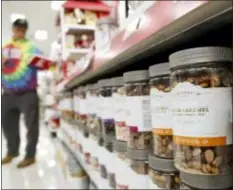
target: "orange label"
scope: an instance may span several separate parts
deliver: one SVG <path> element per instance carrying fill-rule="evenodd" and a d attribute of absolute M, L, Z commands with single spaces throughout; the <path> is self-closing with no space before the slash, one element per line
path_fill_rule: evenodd
<path fill-rule="evenodd" d="M 175 144 L 191 146 L 198 146 L 202 147 L 213 146 L 221 146 L 226 145 L 226 137 L 189 137 L 177 136 L 173 136 L 173 141 Z"/>
<path fill-rule="evenodd" d="M 168 129 L 156 128 L 157 129 L 153 129 L 153 134 L 156 135 L 162 135 L 163 136 L 172 135 L 172 129 Z"/>

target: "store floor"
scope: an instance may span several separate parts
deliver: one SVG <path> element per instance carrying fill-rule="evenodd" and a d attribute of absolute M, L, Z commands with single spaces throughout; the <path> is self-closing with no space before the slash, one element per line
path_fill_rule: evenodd
<path fill-rule="evenodd" d="M 50 138 L 49 134 L 43 125 L 41 129 L 39 141 L 37 149 L 37 163 L 24 169 L 17 169 L 16 164 L 23 158 L 24 154 L 24 150 L 26 142 L 25 141 L 25 136 L 26 132 L 22 121 L 21 123 L 21 148 L 20 153 L 21 153 L 20 157 L 16 159 L 10 164 L 2 167 L 2 188 L 5 189 L 65 189 L 65 178 L 64 178 L 59 164 L 56 160 L 56 150 L 54 144 Z M 6 141 L 2 137 L 2 155 L 5 155 L 6 149 Z"/>

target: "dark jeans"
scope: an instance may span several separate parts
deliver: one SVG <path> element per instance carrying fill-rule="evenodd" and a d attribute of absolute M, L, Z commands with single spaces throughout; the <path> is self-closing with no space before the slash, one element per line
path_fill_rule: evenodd
<path fill-rule="evenodd" d="M 2 94 L 2 123 L 3 131 L 7 141 L 7 146 L 8 154 L 14 156 L 19 154 L 20 136 L 19 129 L 19 125 L 20 113 L 24 114 L 24 117 L 27 130 L 27 135 L 26 158 L 34 158 L 36 153 L 36 148 L 38 140 L 39 132 L 39 101 L 38 96 L 36 91 L 29 92 L 20 94 Z"/>

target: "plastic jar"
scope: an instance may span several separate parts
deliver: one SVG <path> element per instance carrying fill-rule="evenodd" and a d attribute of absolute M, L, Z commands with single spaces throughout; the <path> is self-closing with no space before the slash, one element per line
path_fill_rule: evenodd
<path fill-rule="evenodd" d="M 99 163 L 100 175 L 102 178 L 107 179 L 108 175 L 107 170 L 107 163 L 108 159 L 107 155 L 108 157 L 107 150 L 103 147 L 99 147 L 98 156 Z"/>
<path fill-rule="evenodd" d="M 180 51 L 170 55 L 169 59 L 172 72 L 171 76 L 172 94 L 172 101 L 173 129 L 174 153 L 175 165 L 178 169 L 187 173 L 191 173 L 203 175 L 217 175 L 232 172 L 233 164 L 232 126 L 232 83 L 233 79 L 232 74 L 232 53 L 231 49 L 220 47 L 204 47 Z"/>
<path fill-rule="evenodd" d="M 123 190 L 129 189 L 129 178 L 132 176 L 129 176 L 129 173 L 132 172 L 131 168 L 129 168 L 129 160 L 127 154 L 127 142 L 115 140 L 113 144 L 113 148 L 115 153 L 116 162 L 115 163 L 115 171 L 116 185 L 116 189 L 125 189 Z"/>
<path fill-rule="evenodd" d="M 96 124 L 96 113 L 97 111 L 96 106 L 97 102 L 96 99 L 97 95 L 96 88 L 96 84 L 94 84 L 90 86 L 90 91 L 88 99 L 88 117 L 87 124 L 89 133 L 91 138 L 94 138 L 92 139 L 97 140 L 97 133 L 96 128 L 98 124 L 97 122 Z"/>
<path fill-rule="evenodd" d="M 180 171 L 180 176 L 181 184 L 180 189 L 189 189 L 204 190 L 202 189 L 209 190 L 229 190 L 233 188 L 233 175 L 232 173 L 219 175 L 214 175 L 216 176 L 210 175 L 204 175 L 192 174 L 181 172 Z"/>
<path fill-rule="evenodd" d="M 128 72 L 124 73 L 124 79 L 127 96 L 126 100 L 127 104 L 125 106 L 128 112 L 126 124 L 129 130 L 129 134 L 128 147 L 135 149 L 152 149 L 152 140 L 153 142 L 152 135 L 151 117 L 150 108 L 150 99 L 149 92 L 150 94 L 149 79 L 149 74 L 147 70 L 141 70 L 137 71 Z"/>
<path fill-rule="evenodd" d="M 103 106 L 101 112 L 101 118 L 103 131 L 102 132 L 105 145 L 107 145 L 107 146 L 112 143 L 115 137 L 115 133 L 114 118 L 113 107 L 112 102 L 113 104 L 112 97 L 112 80 L 110 79 L 106 79 L 102 81 L 102 85 L 99 92 L 101 97 Z"/>
<path fill-rule="evenodd" d="M 107 164 L 107 177 L 109 186 L 114 189 L 116 188 L 116 172 L 115 174 L 116 170 L 116 163 L 115 158 L 116 158 L 114 153 L 112 152 L 108 152 L 108 154 L 107 159 L 108 157 Z"/>
<path fill-rule="evenodd" d="M 150 172 L 149 170 L 150 181 L 149 183 L 150 189 L 179 189 L 180 187 L 180 181 L 179 174 L 178 170 L 174 167 L 174 164 L 172 159 L 165 159 L 157 157 L 153 155 L 151 155 L 149 156 L 149 160 Z"/>
<path fill-rule="evenodd" d="M 126 102 L 126 92 L 124 86 L 124 82 L 123 77 L 117 77 L 112 79 L 112 86 L 113 84 L 112 91 L 113 102 L 114 112 L 115 130 L 115 134 L 116 140 L 127 142 L 129 138 L 129 131 L 126 125 L 126 118 L 127 120 L 126 114 L 126 110 L 125 106 Z"/>
<path fill-rule="evenodd" d="M 169 118 L 171 117 L 170 112 L 170 82 L 169 67 L 169 63 L 163 63 L 154 65 L 149 68 L 150 80 L 150 88 L 151 110 L 151 114 L 153 134 L 153 153 L 157 156 L 164 158 L 173 158 L 173 152 L 172 129 L 172 124 Z"/>
<path fill-rule="evenodd" d="M 105 18 L 101 18 L 97 23 L 97 25 L 95 35 L 96 47 L 96 51 L 98 51 L 105 52 L 109 50 L 111 43 L 112 38 L 113 38 L 117 31 L 117 27 L 116 23 L 114 19 L 109 17 L 107 19 L 107 17 Z"/>
<path fill-rule="evenodd" d="M 148 189 L 149 182 L 148 178 L 149 170 L 148 155 L 150 151 L 145 152 L 145 150 L 140 150 L 132 149 L 128 147 L 127 150 L 129 161 L 129 165 L 131 169 L 134 172 L 130 175 L 132 175 L 132 179 L 129 182 L 129 189 Z M 139 183 L 135 183 L 135 181 L 141 182 Z"/>
<path fill-rule="evenodd" d="M 82 126 L 82 130 L 84 137 L 89 137 L 89 132 L 87 127 L 88 111 L 88 101 L 87 96 L 88 98 L 87 94 L 89 93 L 89 87 L 91 86 L 87 85 L 85 86 L 84 86 L 81 92 L 80 110 L 80 119 Z"/>
<path fill-rule="evenodd" d="M 78 88 L 74 90 L 73 93 L 74 94 L 73 101 L 74 114 L 74 118 L 77 122 L 79 117 L 78 115 L 80 114 L 78 114 L 79 112 L 79 88 Z"/>

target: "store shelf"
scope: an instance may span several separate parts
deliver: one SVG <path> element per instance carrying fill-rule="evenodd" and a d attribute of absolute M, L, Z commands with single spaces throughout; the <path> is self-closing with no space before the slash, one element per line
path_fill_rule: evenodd
<path fill-rule="evenodd" d="M 145 12 L 145 14 L 151 22 L 149 26 L 147 26 L 142 22 L 142 27 L 137 30 L 131 35 L 129 39 L 124 40 L 124 30 L 117 36 L 113 40 L 111 48 L 108 54 L 99 58 L 97 54 L 93 64 L 94 68 L 84 74 L 77 76 L 66 85 L 66 89 L 71 89 L 78 85 L 87 83 L 87 82 L 110 74 L 137 62 L 148 57 L 165 51 L 170 48 L 175 47 L 181 44 L 195 39 L 196 37 L 201 36 L 210 31 L 218 27 L 224 26 L 226 24 L 232 22 L 232 1 L 210 1 L 208 2 L 204 1 L 198 2 L 197 0 L 195 5 L 188 10 L 182 9 L 182 4 L 179 8 L 179 4 L 186 3 L 177 1 L 177 5 L 171 5 L 172 1 L 162 1 L 155 4 Z M 158 17 L 161 22 L 156 23 L 156 17 Z M 179 16 L 175 17 L 174 15 L 179 13 Z M 185 5 L 188 6 L 189 2 Z"/>
<path fill-rule="evenodd" d="M 93 34 L 95 30 L 95 26 L 87 25 L 79 25 L 69 24 L 65 24 L 64 27 L 64 31 L 68 33 L 69 34 Z"/>
<path fill-rule="evenodd" d="M 67 124 L 68 125 L 63 125 L 61 130 L 58 133 L 58 138 L 61 139 L 70 150 L 72 153 L 77 159 L 81 165 L 87 173 L 92 181 L 97 185 L 98 189 L 111 189 L 113 188 L 109 187 L 107 180 L 101 178 L 100 174 L 91 167 L 86 164 L 85 163 L 84 158 L 81 154 L 76 151 L 75 151 L 73 147 L 72 148 L 69 142 L 68 141 L 68 137 L 64 134 L 68 134 L 74 138 L 72 139 L 77 139 L 77 142 L 80 142 L 79 141 L 78 137 L 83 134 L 81 134 L 76 130 L 74 130 L 72 126 L 69 126 L 68 122 Z M 72 122 L 71 120 L 69 123 L 73 123 Z M 74 122 L 73 122 L 74 125 L 76 123 Z M 65 133 L 63 132 L 64 130 L 65 132 Z"/>
<path fill-rule="evenodd" d="M 74 61 L 78 60 L 83 56 L 89 53 L 90 51 L 91 53 L 91 49 L 88 49 L 84 48 L 86 49 L 71 48 L 70 49 L 68 48 L 64 50 L 65 52 L 65 54 L 67 58 L 67 60 L 71 60 Z"/>

